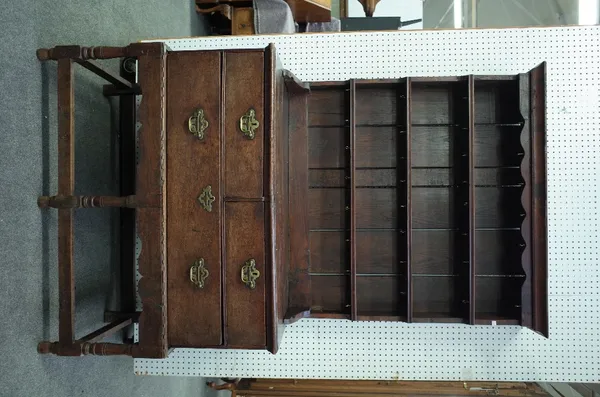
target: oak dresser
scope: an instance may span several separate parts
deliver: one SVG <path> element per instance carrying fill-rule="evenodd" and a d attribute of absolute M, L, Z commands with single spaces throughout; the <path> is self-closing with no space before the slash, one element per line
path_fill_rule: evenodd
<path fill-rule="evenodd" d="M 38 59 L 58 61 L 58 195 L 39 197 L 38 205 L 58 209 L 60 307 L 58 342 L 39 342 L 38 352 L 74 356 L 88 354 L 164 358 L 173 347 L 263 349 L 277 353 L 285 325 L 304 317 L 406 322 L 462 322 L 470 324 L 520 324 L 547 335 L 545 216 L 545 99 L 544 64 L 529 73 L 512 76 L 470 76 L 304 83 L 282 68 L 273 45 L 258 50 L 169 51 L 163 43 L 137 43 L 124 47 L 63 46 L 38 50 Z M 130 241 L 137 240 L 141 313 L 129 308 L 106 317 L 107 326 L 80 338 L 74 334 L 73 215 L 75 208 L 118 207 L 133 220 Z M 74 195 L 73 64 L 85 67 L 109 81 L 103 93 L 133 99 L 141 94 L 137 156 L 135 182 L 118 197 Z M 122 57 L 137 69 L 137 81 L 112 74 L 93 60 Z M 138 322 L 140 339 L 121 344 L 101 342 L 104 337 Z M 121 265 L 132 275 L 134 266 L 125 260 Z"/>

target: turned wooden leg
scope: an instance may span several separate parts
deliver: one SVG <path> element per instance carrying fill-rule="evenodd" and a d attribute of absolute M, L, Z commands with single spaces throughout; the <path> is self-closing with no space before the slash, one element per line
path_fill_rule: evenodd
<path fill-rule="evenodd" d="M 86 47 L 75 45 L 68 46 L 57 46 L 49 49 L 43 48 L 38 49 L 36 53 L 37 57 L 40 61 L 64 59 L 68 58 L 71 59 L 85 60 L 90 59 L 105 59 L 118 58 L 128 56 L 128 47 L 110 47 L 106 46 L 96 47 Z"/>
<path fill-rule="evenodd" d="M 38 198 L 38 206 L 41 208 L 45 208 L 49 207 L 54 208 L 92 208 L 113 207 L 136 208 L 137 206 L 136 195 L 132 195 L 130 196 L 121 197 L 111 196 L 42 196 Z"/>
<path fill-rule="evenodd" d="M 119 355 L 124 355 L 131 356 L 132 354 L 133 345 L 127 344 L 101 343 L 97 343 L 77 342 L 70 345 L 63 345 L 58 342 L 53 342 L 43 341 L 38 344 L 38 353 L 43 354 L 53 354 L 61 356 L 102 355 L 100 356 Z"/>

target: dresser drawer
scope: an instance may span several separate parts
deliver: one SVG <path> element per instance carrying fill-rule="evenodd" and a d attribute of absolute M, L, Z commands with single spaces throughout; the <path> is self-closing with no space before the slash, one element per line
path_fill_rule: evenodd
<path fill-rule="evenodd" d="M 229 347 L 254 348 L 265 348 L 266 342 L 265 285 L 268 278 L 265 262 L 264 202 L 228 202 L 225 206 L 225 225 L 226 269 L 225 276 L 226 324 L 227 342 Z"/>
<path fill-rule="evenodd" d="M 263 197 L 263 182 L 265 129 L 264 104 L 264 77 L 265 71 L 264 52 L 226 52 L 225 57 L 224 73 L 225 77 L 225 104 L 224 117 L 225 135 L 224 170 L 225 197 L 256 198 Z"/>
<path fill-rule="evenodd" d="M 221 70 L 221 55 L 217 52 L 180 52 L 170 54 L 168 60 L 167 99 L 167 236 L 168 248 L 167 259 L 168 336 L 170 346 L 183 346 L 194 347 L 223 345 L 221 286 L 221 223 L 223 209 L 219 170 L 221 162 L 220 107 L 221 78 L 219 73 L 196 73 L 195 70 Z"/>

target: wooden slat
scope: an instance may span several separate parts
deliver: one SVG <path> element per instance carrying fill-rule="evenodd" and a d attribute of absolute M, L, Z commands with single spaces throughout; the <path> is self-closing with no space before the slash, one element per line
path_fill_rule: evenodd
<path fill-rule="evenodd" d="M 390 187 L 396 187 L 396 169 L 388 168 L 383 169 L 356 169 L 355 174 L 357 188 Z M 346 186 L 345 173 L 344 169 L 313 169 L 308 172 L 309 178 L 309 188 L 342 188 Z"/>
<path fill-rule="evenodd" d="M 78 340 L 78 342 L 82 342 L 93 343 L 98 342 L 110 335 L 118 331 L 131 324 L 132 324 L 132 317 L 127 319 L 119 319 L 109 324 L 108 324 Z"/>
<path fill-rule="evenodd" d="M 510 166 L 517 167 L 520 163 L 523 155 L 516 149 L 519 145 L 520 128 L 489 125 L 480 125 L 476 127 L 475 144 L 475 167 L 501 167 Z M 404 133 L 397 133 L 404 127 L 400 126 L 380 125 L 382 126 L 357 126 L 356 148 L 362 154 L 355 160 L 358 168 L 393 168 L 397 166 L 396 149 L 399 140 L 404 142 Z M 411 133 L 411 144 L 413 153 L 412 162 L 412 167 L 451 167 L 453 163 L 451 143 L 453 136 L 453 127 L 447 126 L 421 126 L 413 125 Z M 309 168 L 343 168 L 345 163 L 345 132 L 344 127 L 309 127 L 309 137 L 311 144 L 309 148 Z"/>
<path fill-rule="evenodd" d="M 412 137 L 412 119 L 411 115 L 412 111 L 412 83 L 411 78 L 407 78 L 405 84 L 405 100 L 404 119 L 405 143 L 404 160 L 402 164 L 406 173 L 400 178 L 404 178 L 405 189 L 403 198 L 404 202 L 405 225 L 399 225 L 404 228 L 403 239 L 402 243 L 404 244 L 406 255 L 403 259 L 406 264 L 406 272 L 405 276 L 406 284 L 406 316 L 409 323 L 413 321 L 413 284 L 412 275 L 413 273 L 412 262 L 412 186 L 413 182 L 412 177 L 412 149 L 411 145 Z M 403 181 L 399 180 L 398 185 Z"/>
<path fill-rule="evenodd" d="M 57 72 L 58 80 L 58 171 L 58 195 L 73 196 L 74 188 L 74 87 L 73 64 L 71 59 L 59 59 Z M 61 345 L 71 345 L 74 340 L 74 327 L 75 307 L 74 296 L 75 292 L 73 260 L 73 209 L 58 209 L 58 256 L 59 278 L 59 341 Z"/>
<path fill-rule="evenodd" d="M 356 239 L 357 217 L 356 170 L 356 158 L 361 155 L 356 151 L 356 85 L 354 80 L 350 80 L 349 83 L 350 92 L 349 97 L 349 136 L 350 180 L 350 234 L 349 238 L 350 250 L 350 312 L 352 320 L 357 320 L 358 313 L 357 298 L 357 243 Z"/>
<path fill-rule="evenodd" d="M 513 207 L 519 203 L 520 188 L 475 187 L 476 228 L 514 228 L 520 226 L 521 219 L 521 212 L 515 212 Z M 454 189 L 449 187 L 416 187 L 412 186 L 412 225 L 414 229 L 431 228 L 442 229 L 456 227 L 456 222 L 452 215 L 452 210 L 450 204 Z M 384 228 L 393 229 L 397 227 L 398 218 L 396 200 L 397 193 L 395 188 L 360 189 L 356 190 L 356 202 L 359 209 L 357 213 L 357 225 L 361 228 Z M 344 222 L 345 190 L 336 188 L 315 188 L 308 191 L 309 213 L 309 225 L 311 229 L 341 229 L 347 227 Z M 503 208 L 507 210 L 498 210 Z"/>
<path fill-rule="evenodd" d="M 468 250 L 469 272 L 469 324 L 475 324 L 476 303 L 475 299 L 476 295 L 476 286 L 475 277 L 476 273 L 475 240 L 475 229 L 476 225 L 475 220 L 475 155 L 476 151 L 475 144 L 475 99 L 474 80 L 473 75 L 469 75 L 468 80 L 468 141 L 468 200 L 469 204 L 468 213 Z"/>
<path fill-rule="evenodd" d="M 107 81 L 111 83 L 118 89 L 133 89 L 134 85 L 130 82 L 123 78 L 105 69 L 100 65 L 96 62 L 91 60 L 74 60 L 83 67 L 101 77 Z"/>

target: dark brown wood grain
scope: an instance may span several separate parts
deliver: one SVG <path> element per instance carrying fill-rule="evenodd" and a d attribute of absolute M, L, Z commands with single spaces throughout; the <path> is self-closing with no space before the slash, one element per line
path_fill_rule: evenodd
<path fill-rule="evenodd" d="M 290 258 L 289 297 L 290 307 L 303 308 L 309 308 L 311 304 L 310 289 L 311 291 L 310 278 L 308 272 L 311 266 L 311 253 L 309 239 L 308 204 L 307 199 L 309 184 L 308 157 L 308 140 L 307 127 L 308 115 L 307 106 L 308 102 L 306 94 L 290 95 L 289 102 L 289 129 L 290 133 L 289 168 L 290 181 L 289 186 L 289 200 Z"/>
<path fill-rule="evenodd" d="M 413 319 L 413 235 L 412 190 L 413 183 L 412 156 L 412 83 L 411 78 L 406 78 L 402 89 L 399 94 L 400 100 L 400 105 L 398 111 L 404 132 L 404 142 L 400 138 L 397 147 L 398 157 L 405 160 L 398 163 L 397 186 L 399 189 L 398 200 L 401 223 L 397 226 L 399 230 L 397 234 L 398 250 L 405 253 L 397 260 L 401 268 L 404 264 L 405 272 L 403 280 L 405 285 L 405 291 L 400 291 L 399 295 L 401 303 L 406 314 L 406 321 L 410 323 Z"/>
<path fill-rule="evenodd" d="M 347 92 L 345 89 L 348 83 L 344 83 L 341 87 L 334 87 L 331 89 L 314 89 L 311 93 L 308 106 L 308 123 L 310 127 L 323 126 L 336 126 L 341 127 L 346 124 L 346 108 L 345 104 L 347 100 Z"/>
<path fill-rule="evenodd" d="M 265 261 L 266 275 L 266 323 L 267 349 L 273 353 L 277 352 L 283 335 L 284 325 L 284 317 L 288 309 L 289 301 L 288 276 L 290 268 L 290 255 L 289 220 L 290 216 L 289 199 L 290 180 L 289 167 L 289 151 L 290 133 L 288 120 L 289 116 L 289 105 L 284 73 L 281 62 L 278 58 L 274 45 L 270 44 L 265 51 L 265 66 L 264 70 L 266 87 L 265 108 L 266 133 L 265 146 L 265 180 L 267 184 L 264 189 L 271 205 L 265 216 L 266 248 Z M 298 83 L 289 72 L 287 77 Z"/>
<path fill-rule="evenodd" d="M 533 172 L 531 180 L 532 192 L 532 239 L 531 243 L 533 268 L 533 329 L 545 336 L 549 337 L 548 302 L 547 226 L 546 155 L 546 63 L 544 62 L 530 72 L 531 102 L 531 159 L 533 167 Z"/>
<path fill-rule="evenodd" d="M 520 266 L 521 238 L 518 230 L 477 230 L 476 235 L 476 242 L 477 274 L 486 275 L 510 275 L 521 274 Z M 415 273 L 436 275 L 437 274 L 458 274 L 454 266 L 455 259 L 453 243 L 456 231 L 434 230 L 430 231 L 422 230 L 413 231 L 412 248 L 413 254 L 412 259 Z"/>
<path fill-rule="evenodd" d="M 452 275 L 457 273 L 454 264 L 454 248 L 453 244 L 456 231 L 440 230 L 414 230 L 412 234 L 412 274 L 441 275 Z"/>
<path fill-rule="evenodd" d="M 356 216 L 357 228 L 395 228 L 397 221 L 397 211 L 395 203 L 396 197 L 396 193 L 395 189 L 361 189 L 356 189 L 356 205 L 358 210 Z M 308 194 L 309 208 L 309 224 L 311 229 L 329 229 L 327 228 L 339 229 L 345 227 L 344 215 L 345 211 L 345 193 L 343 189 L 310 189 Z"/>
<path fill-rule="evenodd" d="M 391 276 L 359 276 L 357 279 L 357 290 L 359 293 L 357 297 L 358 311 L 358 315 L 368 316 L 385 315 L 392 316 L 400 313 L 404 313 L 405 309 L 402 304 L 401 295 L 406 295 L 406 285 L 403 277 Z"/>
<path fill-rule="evenodd" d="M 356 130 L 356 151 L 361 154 L 356 158 L 356 167 L 374 167 L 379 168 L 396 166 L 396 145 L 398 132 L 396 127 L 382 126 L 358 126 Z M 309 150 L 309 168 L 329 168 L 344 167 L 347 153 L 345 147 L 345 140 L 346 129 L 342 127 L 311 127 L 309 131 L 309 139 L 311 143 Z"/>
<path fill-rule="evenodd" d="M 451 123 L 452 101 L 452 88 L 454 83 L 421 83 L 412 78 L 412 110 L 411 121 L 413 125 L 426 124 L 426 125 L 435 124 L 446 124 Z"/>
<path fill-rule="evenodd" d="M 411 161 L 412 167 L 450 167 L 453 165 L 451 147 L 452 128 L 447 126 L 421 126 L 413 125 L 411 129 L 411 146 L 412 152 Z"/>
<path fill-rule="evenodd" d="M 239 197 L 243 198 L 262 197 L 264 193 L 263 180 L 264 144 L 265 140 L 264 93 L 264 79 L 265 57 L 262 51 L 252 52 L 226 52 L 224 64 L 225 72 L 225 106 L 223 123 L 225 127 L 224 138 L 225 147 L 224 152 L 224 196 L 229 197 Z M 253 108 L 260 126 L 256 130 L 254 139 L 250 139 L 244 136 L 240 129 L 240 118 Z"/>
<path fill-rule="evenodd" d="M 520 312 L 520 291 L 523 279 L 519 277 L 496 277 L 478 276 L 476 279 L 476 288 L 477 316 L 482 318 L 493 317 L 517 319 Z"/>
<path fill-rule="evenodd" d="M 67 196 L 73 195 L 74 189 L 74 139 L 74 87 L 73 62 L 69 59 L 59 59 L 57 72 L 58 104 L 58 195 Z M 59 340 L 61 345 L 70 345 L 74 340 L 75 292 L 73 259 L 73 209 L 59 209 L 58 214 L 58 254 L 59 276 Z"/>
<path fill-rule="evenodd" d="M 477 271 L 476 242 L 476 222 L 475 217 L 476 211 L 475 188 L 475 172 L 477 149 L 475 142 L 476 131 L 475 126 L 476 113 L 475 112 L 475 88 L 473 75 L 469 75 L 467 82 L 467 100 L 468 114 L 467 118 L 468 150 L 468 163 L 467 167 L 468 179 L 468 217 L 467 221 L 468 227 L 468 245 L 467 243 L 468 257 L 468 321 L 469 324 L 475 324 L 477 303 L 476 300 L 476 289 L 475 276 Z"/>
<path fill-rule="evenodd" d="M 350 301 L 349 299 L 350 279 L 349 274 L 344 276 L 332 275 L 311 275 L 312 296 L 311 317 L 319 312 L 345 314 L 350 315 Z"/>
<path fill-rule="evenodd" d="M 168 97 L 167 188 L 169 195 L 167 206 L 167 242 L 169 247 L 180 247 L 168 250 L 168 326 L 170 346 L 195 347 L 218 346 L 223 343 L 221 304 L 221 246 L 220 225 L 222 214 L 222 188 L 218 170 L 221 166 L 221 120 L 219 99 L 221 83 L 219 73 L 196 73 L 196 66 L 205 70 L 221 70 L 221 56 L 219 52 L 176 52 L 170 54 L 168 60 Z M 208 124 L 204 139 L 200 140 L 188 130 L 188 120 L 197 109 L 202 109 Z M 202 289 L 190 282 L 190 268 L 201 258 L 209 274 Z M 211 192 L 215 198 L 210 212 L 202 207 L 198 199 L 207 186 L 211 186 Z"/>
<path fill-rule="evenodd" d="M 385 86 L 375 87 L 360 87 L 356 93 L 356 108 L 358 109 L 355 122 L 357 126 L 370 125 L 396 125 L 398 116 L 398 86 Z"/>
<path fill-rule="evenodd" d="M 226 327 L 228 346 L 242 348 L 265 348 L 267 344 L 265 303 L 269 266 L 265 261 L 265 231 L 264 227 L 265 209 L 263 203 L 241 202 L 230 202 L 225 204 L 225 264 L 226 268 L 225 277 L 227 323 Z M 256 287 L 252 290 L 241 281 L 241 268 L 250 259 L 254 259 L 260 275 L 256 282 Z"/>
<path fill-rule="evenodd" d="M 455 302 L 459 292 L 455 290 L 457 284 L 456 277 L 438 276 L 434 277 L 430 276 L 413 276 L 413 301 L 414 321 L 419 322 L 419 317 L 441 317 L 445 318 L 450 317 L 462 317 L 462 314 L 456 312 L 455 307 Z"/>
<path fill-rule="evenodd" d="M 398 232 L 393 230 L 369 231 L 359 229 L 356 234 L 357 248 L 356 256 L 357 260 L 357 274 L 404 274 L 406 265 L 401 259 L 406 254 L 398 255 L 397 236 Z M 346 269 L 347 257 L 345 248 L 346 244 L 344 231 L 327 231 L 323 232 L 310 232 L 311 260 L 311 271 L 317 273 L 336 273 L 343 274 Z"/>
<path fill-rule="evenodd" d="M 355 169 L 356 188 L 363 188 L 396 187 L 396 170 L 391 168 L 378 169 L 371 168 L 367 169 Z M 309 188 L 342 188 L 346 186 L 345 170 L 341 169 L 313 169 L 309 171 Z"/>
<path fill-rule="evenodd" d="M 522 119 L 519 108 L 518 94 L 518 84 L 517 80 L 501 81 L 480 81 L 476 81 L 475 98 L 475 124 L 492 123 L 519 124 Z"/>
<path fill-rule="evenodd" d="M 520 203 L 521 189 L 517 187 L 508 187 L 504 188 L 494 187 L 477 187 L 475 190 L 475 206 L 476 210 L 475 217 L 476 228 L 518 228 L 521 224 L 524 213 L 520 207 Z"/>
<path fill-rule="evenodd" d="M 454 220 L 452 214 L 454 203 L 453 197 L 449 188 L 426 188 L 413 186 L 412 191 L 412 206 L 413 228 L 417 229 L 422 228 L 451 228 L 455 227 Z M 412 182 L 415 183 L 414 177 Z"/>
<path fill-rule="evenodd" d="M 349 153 L 349 173 L 350 177 L 349 184 L 349 193 L 350 199 L 349 206 L 346 205 L 345 210 L 349 215 L 349 247 L 350 289 L 350 315 L 352 320 L 356 320 L 358 316 L 358 310 L 357 297 L 358 293 L 357 276 L 357 240 L 356 233 L 358 221 L 358 217 L 357 212 L 363 208 L 358 209 L 358 198 L 356 184 L 356 176 L 357 160 L 359 153 L 357 146 L 357 125 L 358 121 L 357 116 L 357 107 L 361 105 L 358 101 L 357 97 L 358 95 L 354 79 L 349 81 L 349 110 L 348 114 L 349 128 L 348 144 L 347 148 Z"/>
<path fill-rule="evenodd" d="M 149 54 L 138 57 L 138 80 L 144 94 L 140 107 L 139 156 L 137 168 L 136 194 L 140 196 L 160 196 L 162 200 L 160 208 L 141 208 L 136 211 L 138 236 L 141 249 L 138 259 L 138 265 L 141 278 L 137 285 L 142 303 L 142 311 L 139 321 L 139 343 L 133 349 L 133 356 L 141 357 L 164 358 L 168 353 L 167 320 L 167 306 L 166 191 L 166 56 L 164 43 L 144 43 L 143 47 Z"/>
<path fill-rule="evenodd" d="M 521 225 L 520 230 L 520 235 L 522 250 L 518 263 L 522 269 L 523 274 L 526 276 L 523 282 L 521 292 L 521 310 L 520 323 L 524 326 L 533 328 L 533 279 L 532 248 L 531 244 L 532 238 L 532 222 L 531 218 L 532 188 L 530 181 L 530 176 L 532 171 L 531 156 L 531 112 L 530 73 L 519 74 L 519 106 L 521 114 L 524 120 L 523 128 L 520 134 L 521 144 L 524 150 L 523 161 L 519 169 L 519 176 L 523 184 L 521 196 L 521 204 L 526 216 Z"/>
<path fill-rule="evenodd" d="M 290 234 L 290 258 L 289 295 L 290 308 L 294 307 L 301 309 L 311 307 L 310 284 L 310 277 L 308 273 L 311 265 L 308 219 L 308 203 L 307 199 L 309 183 L 308 158 L 308 133 L 307 129 L 308 119 L 308 96 L 306 92 L 290 96 L 289 101 L 290 158 L 289 167 L 290 182 L 289 186 Z"/>

